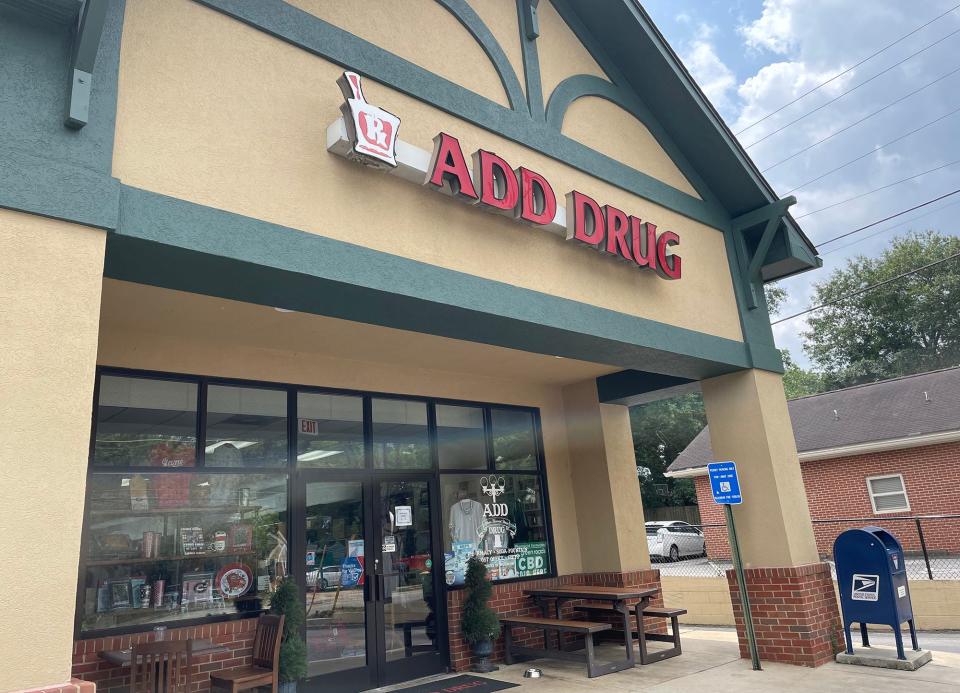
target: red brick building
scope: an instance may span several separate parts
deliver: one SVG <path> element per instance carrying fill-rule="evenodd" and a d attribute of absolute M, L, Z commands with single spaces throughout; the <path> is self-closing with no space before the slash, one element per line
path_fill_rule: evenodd
<path fill-rule="evenodd" d="M 916 521 L 899 518 L 960 514 L 960 413 L 960 366 L 791 400 L 789 405 L 809 507 L 820 554 L 830 556 L 834 538 L 845 529 L 871 523 L 884 526 L 898 536 L 906 551 L 921 551 Z M 705 465 L 713 460 L 708 427 L 703 430 L 668 468 L 667 476 L 694 479 L 703 525 L 724 524 L 723 509 L 712 501 Z M 922 521 L 923 537 L 930 554 L 960 554 L 960 519 L 933 518 Z M 730 556 L 724 527 L 705 527 L 708 555 L 721 559 Z"/>

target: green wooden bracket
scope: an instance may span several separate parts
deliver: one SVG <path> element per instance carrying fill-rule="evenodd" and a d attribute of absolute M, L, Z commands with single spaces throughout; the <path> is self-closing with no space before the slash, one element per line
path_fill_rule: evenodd
<path fill-rule="evenodd" d="M 773 241 L 790 206 L 796 204 L 796 198 L 792 196 L 787 197 L 733 219 L 731 223 L 735 236 L 738 260 L 743 271 L 742 275 L 748 308 L 754 310 L 762 304 L 762 282 L 761 270 L 766 261 Z M 752 253 L 748 247 L 745 231 L 760 225 L 764 223 L 764 229 L 759 241 Z"/>
<path fill-rule="evenodd" d="M 65 125 L 72 129 L 80 129 L 88 123 L 93 73 L 108 7 L 108 0 L 85 0 L 80 12 L 74 44 L 72 59 Z"/>
<path fill-rule="evenodd" d="M 528 40 L 534 40 L 538 38 L 540 34 L 537 7 L 540 0 L 521 0 L 522 6 L 522 22 L 525 35 Z"/>

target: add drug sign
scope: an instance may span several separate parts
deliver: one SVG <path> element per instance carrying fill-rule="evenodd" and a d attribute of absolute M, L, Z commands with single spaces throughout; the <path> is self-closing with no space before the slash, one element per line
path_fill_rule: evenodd
<path fill-rule="evenodd" d="M 681 279 L 682 258 L 669 250 L 680 243 L 680 236 L 672 231 L 659 231 L 656 224 L 629 214 L 611 205 L 603 204 L 577 189 L 565 194 L 565 208 L 560 205 L 555 190 L 542 174 L 522 166 L 516 167 L 492 151 L 480 149 L 472 153 L 469 163 L 457 138 L 443 131 L 434 137 L 432 153 L 427 160 L 423 151 L 398 139 L 400 120 L 397 116 L 367 102 L 364 98 L 359 74 L 345 71 L 338 82 L 344 95 L 343 118 L 327 129 L 328 150 L 364 164 L 396 173 L 407 180 L 414 181 L 464 202 L 527 224 L 562 233 L 567 240 L 581 244 L 636 267 L 655 271 L 662 279 Z"/>

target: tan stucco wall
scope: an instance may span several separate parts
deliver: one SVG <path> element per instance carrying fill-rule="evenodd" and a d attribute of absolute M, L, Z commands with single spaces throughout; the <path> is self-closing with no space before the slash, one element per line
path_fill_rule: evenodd
<path fill-rule="evenodd" d="M 672 576 L 660 576 L 665 606 L 688 609 L 688 614 L 680 617 L 681 622 L 690 624 L 734 626 L 734 620 L 727 581 L 725 577 L 707 578 Z M 960 580 L 938 580 L 934 581 L 918 580 L 910 582 L 910 591 L 916 626 L 920 630 L 960 630 Z M 878 631 L 890 631 L 885 627 L 876 627 Z M 859 637 L 854 629 L 855 645 Z M 921 635 L 920 644 L 925 646 Z"/>
<path fill-rule="evenodd" d="M 5 565 L 0 581 L 6 606 L 0 626 L 0 692 L 64 683 L 70 680 L 75 590 L 85 486 L 105 236 L 103 231 L 0 209 L 0 418 L 3 432 L 0 453 L 0 529 Z M 11 665 L 18 656 L 28 656 L 29 666 Z"/>
<path fill-rule="evenodd" d="M 582 97 L 571 104 L 566 112 L 562 127 L 563 134 L 672 186 L 698 198 L 698 193 L 672 160 L 660 146 L 646 126 L 629 113 L 610 101 L 599 97 Z M 602 123 L 604 127 L 598 127 L 597 123 Z"/>
<path fill-rule="evenodd" d="M 721 577 L 711 578 L 665 576 L 661 574 L 661 585 L 665 607 L 685 608 L 688 613 L 679 618 L 682 623 L 705 625 L 717 625 L 734 626 L 734 619 L 729 590 L 726 579 Z"/>
<path fill-rule="evenodd" d="M 628 571 L 647 569 L 650 565 L 647 543 L 645 539 L 644 521 L 627 407 L 599 404 L 595 379 L 563 387 L 563 401 L 571 470 L 575 492 L 576 514 L 580 523 L 580 535 L 583 570 L 587 572 Z"/>
<path fill-rule="evenodd" d="M 515 166 L 525 165 L 546 175 L 560 197 L 573 188 L 680 234 L 684 277 L 672 283 L 539 229 L 532 229 L 459 203 L 418 186 L 353 165 L 325 151 L 325 128 L 339 116 L 341 96 L 334 83 L 342 68 L 198 4 L 184 0 L 142 0 L 127 7 L 122 48 L 114 174 L 127 184 L 507 283 L 736 340 L 742 338 L 722 234 L 573 169 L 368 80 L 365 89 L 368 99 L 401 116 L 400 138 L 426 149 L 440 129 L 458 136 L 467 154 L 481 147 L 495 151 Z M 651 161 L 662 155 L 650 145 Z"/>
<path fill-rule="evenodd" d="M 504 106 L 510 105 L 497 72 L 480 45 L 454 16 L 434 0 L 366 0 L 362 2 L 332 2 L 328 0 L 287 0 L 293 5 L 430 71 Z M 520 48 L 516 25 L 516 4 L 511 0 L 484 0 L 480 5 L 496 5 L 484 11 L 492 20 L 507 17 L 512 7 L 512 19 L 514 56 L 519 57 Z M 497 38 L 503 44 L 507 28 L 501 24 Z M 492 31 L 491 23 L 481 15 Z M 508 43 L 504 48 L 505 53 L 512 45 Z"/>
<path fill-rule="evenodd" d="M 541 81 L 545 105 L 557 85 L 565 79 L 574 75 L 585 74 L 599 77 L 609 80 L 609 78 L 558 13 L 551 2 L 545 0 L 538 5 L 540 36 L 536 41 L 541 64 Z"/>
<path fill-rule="evenodd" d="M 780 374 L 751 369 L 702 381 L 701 385 L 714 454 L 717 460 L 736 461 L 744 502 L 733 510 L 745 567 L 777 567 L 798 566 L 820 562 L 816 547 L 792 429 Z"/>

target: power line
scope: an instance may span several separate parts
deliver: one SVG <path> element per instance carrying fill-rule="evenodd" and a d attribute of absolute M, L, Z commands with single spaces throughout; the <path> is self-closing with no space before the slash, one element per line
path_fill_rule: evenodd
<path fill-rule="evenodd" d="M 903 273 L 866 287 L 841 297 L 807 309 L 789 316 L 771 322 L 771 326 L 823 308 L 828 307 L 863 294 L 890 283 L 912 275 L 941 264 L 950 260 L 960 257 L 960 251 L 942 259 Z"/>
<path fill-rule="evenodd" d="M 795 217 L 797 220 L 847 203 L 895 186 L 954 165 L 960 163 L 960 159 L 950 162 L 893 182 L 867 191 L 854 196 L 806 213 Z"/>
<path fill-rule="evenodd" d="M 832 104 L 856 90 L 898 67 L 905 62 L 920 54 L 960 32 L 959 28 L 892 65 L 826 102 L 818 106 L 780 127 L 770 132 L 744 147 L 747 149 L 751 148 L 778 133 L 792 126 L 811 115 Z"/>
<path fill-rule="evenodd" d="M 891 230 L 899 228 L 919 219 L 939 212 L 953 206 L 960 205 L 960 200 L 929 211 L 893 225 L 886 227 L 866 236 L 822 253 L 821 256 L 826 256 L 840 251 L 876 237 Z"/>
<path fill-rule="evenodd" d="M 956 10 L 960 5 L 956 5 L 945 12 L 930 20 L 871 54 L 854 65 L 838 73 L 773 111 L 735 133 L 738 136 L 786 108 L 790 106 L 842 76 L 848 73 L 931 24 Z"/>
<path fill-rule="evenodd" d="M 787 157 L 769 166 L 762 170 L 764 173 L 773 169 L 803 153 L 819 145 L 875 116 L 893 106 L 904 101 L 935 84 L 955 74 L 960 71 L 960 66 L 937 78 L 932 81 L 884 106 L 825 137 L 801 149 Z"/>
<path fill-rule="evenodd" d="M 953 191 L 922 203 L 866 225 L 840 235 L 821 242 L 817 242 L 817 246 L 821 247 L 885 222 L 902 215 L 929 205 L 956 194 L 960 193 L 960 188 Z"/>
<path fill-rule="evenodd" d="M 818 176 L 803 183 L 784 193 L 785 196 L 796 191 L 822 179 L 885 148 L 890 145 L 900 141 L 959 112 L 960 112 L 960 106 L 952 111 L 924 124 L 896 138 L 874 148 Z"/>

